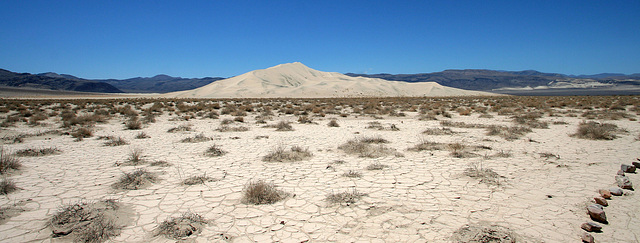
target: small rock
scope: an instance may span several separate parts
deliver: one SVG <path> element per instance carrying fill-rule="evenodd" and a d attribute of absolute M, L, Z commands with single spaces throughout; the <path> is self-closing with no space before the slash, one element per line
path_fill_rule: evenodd
<path fill-rule="evenodd" d="M 620 188 L 624 189 L 633 190 L 633 187 L 631 182 L 627 176 L 623 176 L 617 175 L 615 178 L 617 183 Z"/>
<path fill-rule="evenodd" d="M 602 226 L 598 225 L 597 223 L 591 222 L 586 222 L 582 224 L 581 227 L 583 229 L 586 231 L 591 232 L 599 232 L 602 230 Z"/>
<path fill-rule="evenodd" d="M 612 196 L 610 191 L 605 189 L 601 189 L 598 191 L 601 196 L 606 199 L 610 199 Z"/>
<path fill-rule="evenodd" d="M 617 173 L 617 175 L 621 175 L 624 176 L 625 174 L 623 170 L 618 170 Z"/>
<path fill-rule="evenodd" d="M 627 173 L 635 173 L 636 167 L 634 165 L 622 164 L 621 165 L 621 170 Z"/>
<path fill-rule="evenodd" d="M 608 223 L 607 220 L 606 215 L 602 208 L 601 209 L 602 206 L 597 204 L 593 204 L 589 206 L 588 205 L 587 209 L 590 216 L 593 220 L 598 222 L 605 223 L 605 224 Z"/>
<path fill-rule="evenodd" d="M 637 168 L 640 168 L 640 162 L 637 162 L 635 161 L 631 163 Z"/>
<path fill-rule="evenodd" d="M 618 196 L 622 196 L 623 194 L 623 192 L 621 188 L 617 187 L 613 187 L 609 189 L 610 193 L 613 195 Z"/>
<path fill-rule="evenodd" d="M 607 205 L 608 207 L 608 202 L 602 197 L 594 197 L 594 201 L 598 204 L 606 207 Z"/>
<path fill-rule="evenodd" d="M 582 242 L 587 243 L 595 243 L 594 237 L 590 234 L 585 232 L 581 235 Z"/>

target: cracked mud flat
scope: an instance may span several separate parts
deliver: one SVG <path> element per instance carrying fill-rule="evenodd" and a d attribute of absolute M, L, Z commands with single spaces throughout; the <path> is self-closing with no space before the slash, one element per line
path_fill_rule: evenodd
<path fill-rule="evenodd" d="M 544 117 L 542 121 L 560 120 L 569 124 L 549 125 L 549 129 L 535 129 L 518 140 L 508 141 L 496 136 L 485 136 L 485 129 L 451 128 L 459 134 L 435 136 L 421 134 L 426 128 L 441 128 L 440 121 L 417 121 L 415 112 L 407 112 L 407 117 L 386 117 L 382 121 L 368 117 L 339 117 L 338 116 L 312 117 L 319 124 L 297 124 L 295 115 L 276 116 L 267 123 L 290 120 L 295 131 L 278 132 L 274 128 L 263 128 L 250 114 L 242 125 L 251 128 L 244 132 L 217 132 L 221 120 L 233 116 L 221 116 L 220 119 L 192 119 L 188 121 L 172 121 L 167 113 L 157 118 L 157 122 L 145 125 L 142 130 L 124 130 L 122 120 L 113 119 L 106 124 L 96 124 L 93 137 L 77 142 L 71 136 L 61 135 L 25 139 L 24 143 L 4 144 L 5 149 L 15 151 L 24 148 L 55 147 L 63 152 L 43 157 L 20 157 L 23 168 L 8 175 L 21 190 L 0 197 L 0 207 L 18 204 L 23 211 L 0 224 L 0 242 L 51 241 L 51 229 L 45 225 L 63 204 L 114 199 L 132 208 L 131 221 L 112 242 L 175 242 L 162 236 L 154 236 L 154 230 L 164 220 L 192 211 L 212 221 L 199 234 L 190 238 L 199 242 L 336 242 L 372 241 L 372 242 L 450 242 L 453 232 L 466 224 L 489 222 L 509 228 L 524 241 L 577 242 L 582 232 L 579 225 L 590 220 L 584 208 L 599 189 L 615 186 L 614 176 L 621 163 L 629 163 L 640 155 L 640 141 L 635 140 L 640 130 L 639 122 L 626 120 L 606 121 L 615 124 L 629 132 L 610 142 L 580 139 L 568 135 L 574 133 L 582 117 Z M 636 242 L 640 240 L 640 198 L 637 193 L 625 190 L 629 195 L 614 197 L 605 209 L 610 224 L 604 226 L 602 233 L 593 233 L 597 242 Z M 405 157 L 363 158 L 346 154 L 336 147 L 359 136 L 378 136 L 391 141 L 386 146 L 394 148 Z M 270 205 L 247 205 L 241 203 L 242 187 L 250 181 L 259 179 L 274 183 L 290 197 Z M 461 142 L 468 145 L 483 145 L 491 148 L 472 158 L 452 158 L 449 151 L 406 151 L 424 139 L 443 143 Z M 141 190 L 116 190 L 110 186 L 125 172 L 144 168 L 157 174 L 161 180 Z M 313 158 L 297 162 L 263 162 L 262 157 L 281 145 L 288 147 L 295 145 L 311 150 Z M 478 162 L 502 176 L 499 185 L 482 184 L 479 180 L 463 175 L 469 163 Z M 324 200 L 327 194 L 356 190 L 367 195 L 352 205 L 331 205 Z M 116 163 L 125 161 L 133 149 L 142 149 L 145 161 L 166 161 L 172 166 L 115 166 Z M 495 114 L 493 118 L 479 118 L 477 114 L 458 116 L 456 113 L 450 121 L 512 125 L 508 117 Z M 34 133 L 60 126 L 50 119 L 50 125 L 32 127 L 21 124 L 1 131 L 3 134 Z M 216 180 L 187 187 L 180 182 L 190 176 L 206 174 Z M 104 146 L 97 136 L 120 136 L 130 143 L 123 146 Z M 400 131 L 379 131 L 365 128 L 374 120 L 384 125 L 395 124 Z M 228 153 L 220 157 L 208 157 L 202 154 L 214 143 Z M 199 143 L 181 143 L 180 140 L 202 133 L 214 140 Z M 191 131 L 168 133 L 167 130 L 180 125 L 191 125 Z M 511 152 L 511 158 L 484 158 L 499 151 Z M 381 170 L 366 170 L 375 161 L 390 166 Z M 342 175 L 351 170 L 361 172 L 361 177 L 350 178 Z M 640 185 L 640 174 L 628 174 L 634 185 Z M 329 118 L 336 117 L 340 127 L 327 127 Z M 540 153 L 553 153 L 561 158 L 541 158 Z M 147 139 L 133 139 L 141 131 L 151 136 Z"/>

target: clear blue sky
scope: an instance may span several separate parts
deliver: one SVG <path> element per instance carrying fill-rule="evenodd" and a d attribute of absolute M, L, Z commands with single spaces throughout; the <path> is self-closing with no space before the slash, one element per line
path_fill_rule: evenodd
<path fill-rule="evenodd" d="M 0 5 L 0 68 L 18 72 L 40 73 L 49 71 L 74 75 L 85 78 L 125 78 L 163 74 L 182 77 L 233 76 L 283 63 L 299 61 L 312 68 L 323 71 L 366 73 L 418 73 L 457 69 L 474 68 L 518 71 L 527 69 L 568 74 L 590 74 L 606 72 L 640 73 L 640 1 L 522 1 L 518 0 L 500 1 L 329 1 L 128 1 L 59 1 L 1 0 Z"/>

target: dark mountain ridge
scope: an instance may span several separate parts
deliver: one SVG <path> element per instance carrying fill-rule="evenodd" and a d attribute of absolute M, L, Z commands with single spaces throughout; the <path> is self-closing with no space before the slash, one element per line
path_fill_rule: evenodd
<path fill-rule="evenodd" d="M 94 80 L 110 84 L 126 92 L 139 93 L 163 93 L 193 89 L 204 86 L 211 83 L 225 78 L 217 77 L 191 78 L 172 77 L 167 75 L 158 75 L 149 78 L 139 77 L 121 80 L 114 79 Z"/>
<path fill-rule="evenodd" d="M 359 76 L 396 81 L 415 82 L 436 82 L 445 86 L 470 90 L 487 91 L 496 91 L 508 89 L 532 89 L 537 87 L 556 88 L 576 88 L 629 87 L 640 88 L 640 73 L 628 75 L 617 73 L 605 73 L 589 75 L 567 75 L 555 73 L 545 73 L 533 70 L 515 71 L 501 71 L 482 69 L 450 69 L 439 72 L 411 74 L 365 74 L 345 73 L 349 76 Z M 163 93 L 193 89 L 201 87 L 225 78 L 217 77 L 191 78 L 172 77 L 168 75 L 162 74 L 151 77 L 138 77 L 126 79 L 105 79 L 89 80 L 66 74 L 59 74 L 51 72 L 37 74 L 21 73 L 16 73 L 0 68 L 0 85 L 6 86 L 90 92 L 117 93 L 125 92 L 136 93 Z"/>
<path fill-rule="evenodd" d="M 471 90 L 488 91 L 507 88 L 532 88 L 557 85 L 559 83 L 569 86 L 573 84 L 590 82 L 597 86 L 598 84 L 617 85 L 640 85 L 640 78 L 635 74 L 629 75 L 610 73 L 612 74 L 605 74 L 587 75 L 594 78 L 579 78 L 567 75 L 554 73 L 544 73 L 533 70 L 517 71 L 501 71 L 481 69 L 453 69 L 440 72 L 412 74 L 389 74 L 385 73 L 377 74 L 363 74 L 347 73 L 344 75 L 353 76 L 358 76 L 374 78 L 379 78 L 387 80 L 411 82 L 436 82 L 442 85 L 451 87 Z"/>
<path fill-rule="evenodd" d="M 6 86 L 17 87 L 33 88 L 55 90 L 78 91 L 85 92 L 117 93 L 122 93 L 123 91 L 109 84 L 95 81 L 78 79 L 73 79 L 65 77 L 64 76 L 51 73 L 47 73 L 43 75 L 36 75 L 28 73 L 15 73 L 4 69 L 0 69 L 0 85 Z"/>

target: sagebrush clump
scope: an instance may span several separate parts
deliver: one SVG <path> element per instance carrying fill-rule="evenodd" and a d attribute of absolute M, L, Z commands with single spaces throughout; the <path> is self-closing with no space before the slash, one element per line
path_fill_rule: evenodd
<path fill-rule="evenodd" d="M 142 188 L 158 181 L 158 179 L 153 173 L 149 172 L 142 168 L 139 168 L 132 172 L 128 173 L 124 173 L 119 180 L 111 186 L 116 189 L 135 190 Z"/>
<path fill-rule="evenodd" d="M 259 179 L 258 181 L 253 181 L 248 183 L 243 190 L 242 197 L 242 202 L 244 203 L 257 205 L 264 204 L 272 204 L 281 200 L 287 197 L 289 194 L 276 188 L 276 186 L 272 183 L 268 183 Z"/>
<path fill-rule="evenodd" d="M 69 237 L 75 242 L 102 242 L 119 235 L 121 229 L 125 225 L 116 225 L 117 215 L 120 205 L 117 201 L 108 199 L 100 202 L 90 203 L 80 202 L 63 206 L 57 213 L 53 215 L 49 222 L 49 225 L 55 237 L 61 237 L 65 236 Z"/>
<path fill-rule="evenodd" d="M 227 152 L 223 150 L 222 150 L 220 146 L 215 144 L 211 146 L 204 152 L 204 155 L 211 157 L 216 157 L 225 155 Z"/>
<path fill-rule="evenodd" d="M 27 157 L 37 157 L 49 155 L 58 154 L 62 151 L 54 147 L 49 147 L 47 148 L 32 148 L 22 149 L 15 152 L 16 156 Z"/>
<path fill-rule="evenodd" d="M 353 191 L 349 191 L 337 193 L 331 193 L 327 195 L 325 200 L 331 204 L 337 204 L 346 205 L 348 206 L 355 203 L 362 198 L 362 197 L 368 195 L 365 193 L 361 193 L 359 192 L 355 189 L 351 190 Z"/>
<path fill-rule="evenodd" d="M 581 122 L 578 127 L 577 132 L 572 135 L 582 139 L 603 140 L 612 140 L 617 138 L 616 134 L 622 131 L 618 127 L 617 125 L 609 123 L 600 123 L 592 121 L 587 122 Z"/>
<path fill-rule="evenodd" d="M 277 146 L 276 149 L 263 157 L 263 161 L 270 162 L 291 162 L 303 160 L 309 158 L 313 155 L 308 149 L 297 146 L 293 146 L 288 152 L 284 146 Z"/>
<path fill-rule="evenodd" d="M 158 226 L 157 230 L 156 235 L 163 235 L 168 238 L 174 240 L 184 240 L 189 237 L 197 235 L 202 229 L 209 221 L 200 215 L 195 213 L 187 212 L 178 217 L 171 218 L 164 221 Z"/>
<path fill-rule="evenodd" d="M 12 170 L 19 170 L 22 165 L 19 159 L 14 156 L 14 155 L 10 154 L 5 151 L 4 147 L 0 147 L 0 174 L 4 174 Z"/>

